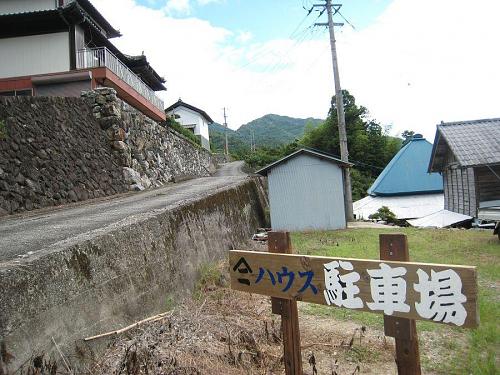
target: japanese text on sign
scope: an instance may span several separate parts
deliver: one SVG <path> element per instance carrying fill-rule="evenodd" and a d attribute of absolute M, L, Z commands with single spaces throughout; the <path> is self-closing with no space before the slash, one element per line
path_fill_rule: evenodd
<path fill-rule="evenodd" d="M 474 267 L 453 266 L 381 261 L 312 257 L 239 251 L 230 251 L 231 279 L 233 289 L 327 305 L 361 310 L 417 319 L 452 324 L 459 326 L 477 326 L 477 295 L 476 272 Z"/>

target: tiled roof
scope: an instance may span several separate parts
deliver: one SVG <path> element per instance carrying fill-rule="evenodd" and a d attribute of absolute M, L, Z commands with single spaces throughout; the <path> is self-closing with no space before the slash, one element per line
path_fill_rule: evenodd
<path fill-rule="evenodd" d="M 460 166 L 467 167 L 471 167 L 485 165 L 500 164 L 500 118 L 488 119 L 456 122 L 442 123 L 437 126 L 436 136 L 429 166 L 429 171 L 440 171 L 444 166 L 447 149 L 449 149 Z"/>
<path fill-rule="evenodd" d="M 420 135 L 416 135 L 413 139 L 404 146 L 400 150 L 389 163 L 368 190 L 368 193 L 373 196 L 392 196 L 416 194 L 425 194 L 443 192 L 443 186 L 442 177 L 436 173 L 428 173 L 427 170 L 428 161 L 431 154 L 432 145 Z"/>
<path fill-rule="evenodd" d="M 167 114 L 173 110 L 179 107 L 184 107 L 189 109 L 200 114 L 201 116 L 205 118 L 207 122 L 211 124 L 212 123 L 214 122 L 208 114 L 204 111 L 196 107 L 185 102 L 183 102 L 179 97 L 179 100 L 164 110 Z"/>

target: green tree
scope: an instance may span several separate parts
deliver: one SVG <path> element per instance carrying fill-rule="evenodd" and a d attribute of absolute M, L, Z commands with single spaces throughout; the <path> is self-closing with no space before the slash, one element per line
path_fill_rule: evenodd
<path fill-rule="evenodd" d="M 401 140 L 388 136 L 381 125 L 375 121 L 367 119 L 369 113 L 365 107 L 357 105 L 354 97 L 347 90 L 343 90 L 343 94 L 349 154 L 349 160 L 355 164 L 352 174 L 353 200 L 357 200 L 366 195 L 366 191 L 377 176 L 397 152 L 401 145 Z M 300 141 L 302 145 L 320 150 L 337 156 L 340 155 L 340 148 L 338 130 L 337 111 L 335 97 L 333 97 L 328 117 L 324 123 L 313 129 L 308 129 Z"/>
<path fill-rule="evenodd" d="M 415 134 L 415 132 L 410 130 L 405 130 L 401 133 L 401 137 L 403 138 L 403 146 L 407 144 L 412 138 Z"/>

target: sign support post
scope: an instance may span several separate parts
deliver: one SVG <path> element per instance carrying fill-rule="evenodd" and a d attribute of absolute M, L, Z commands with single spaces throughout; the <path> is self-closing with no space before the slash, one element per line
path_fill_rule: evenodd
<path fill-rule="evenodd" d="M 297 305 L 297 302 L 293 300 L 280 298 L 271 297 L 272 309 L 273 314 L 281 314 L 281 323 L 283 338 L 285 371 L 286 375 L 302 375 L 302 361 L 300 343 L 300 336 Z M 289 232 L 268 232 L 268 253 L 292 254 L 291 242 Z"/>
<path fill-rule="evenodd" d="M 410 319 L 392 316 L 384 315 L 384 326 L 385 336 L 395 337 L 396 361 L 398 371 L 398 375 L 421 375 L 421 370 L 419 352 L 418 337 L 416 329 L 416 323 L 414 319 Z M 380 260 L 410 262 L 407 238 L 404 234 L 382 234 L 379 236 L 380 254 Z"/>

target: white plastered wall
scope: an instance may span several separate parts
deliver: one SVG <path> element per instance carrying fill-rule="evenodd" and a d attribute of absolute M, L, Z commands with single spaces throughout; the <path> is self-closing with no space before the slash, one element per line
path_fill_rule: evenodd
<path fill-rule="evenodd" d="M 0 78 L 24 76 L 68 71 L 70 69 L 69 52 L 69 32 L 56 33 L 40 35 L 0 39 L 0 54 L 1 58 L 0 69 Z"/>
<path fill-rule="evenodd" d="M 180 117 L 175 119 L 183 126 L 190 126 L 195 125 L 194 132 L 195 135 L 200 135 L 208 140 L 209 138 L 209 133 L 208 124 L 204 117 L 198 113 L 187 108 L 181 107 L 177 107 L 168 114 L 174 114 Z"/>

